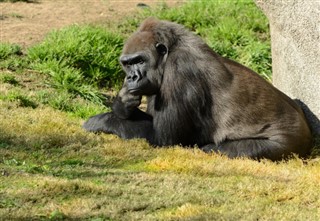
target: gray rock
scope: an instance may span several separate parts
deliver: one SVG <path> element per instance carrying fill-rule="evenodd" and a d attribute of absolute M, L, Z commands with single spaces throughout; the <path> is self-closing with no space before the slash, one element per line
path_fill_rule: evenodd
<path fill-rule="evenodd" d="M 268 17 L 270 24 L 272 51 L 272 58 L 273 80 L 274 85 L 289 96 L 300 101 L 305 112 L 310 125 L 314 133 L 320 134 L 320 43 L 320 1 L 316 0 L 290 0 L 286 1 L 272 0 L 255 0 L 256 3 Z"/>

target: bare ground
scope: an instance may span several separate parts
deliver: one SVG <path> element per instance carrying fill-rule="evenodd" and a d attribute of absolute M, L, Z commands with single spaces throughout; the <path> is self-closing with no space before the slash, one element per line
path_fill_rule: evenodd
<path fill-rule="evenodd" d="M 153 0 L 74 0 L 39 0 L 34 3 L 17 2 L 13 3 L 4 2 L 0 3 L 0 41 L 3 42 L 16 43 L 25 48 L 37 42 L 41 41 L 46 34 L 51 30 L 60 28 L 71 24 L 94 23 L 117 20 L 129 15 L 131 15 L 141 9 L 137 7 L 138 3 L 143 3 L 151 7 L 155 7 L 159 4 L 165 2 L 167 5 L 172 6 L 182 2 L 178 0 L 169 0 L 165 1 Z"/>

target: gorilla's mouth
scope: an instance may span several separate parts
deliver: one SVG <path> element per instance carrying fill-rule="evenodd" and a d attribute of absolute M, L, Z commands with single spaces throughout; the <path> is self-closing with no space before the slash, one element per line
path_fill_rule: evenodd
<path fill-rule="evenodd" d="M 134 95 L 151 95 L 156 93 L 157 89 L 147 78 L 144 78 L 140 80 L 135 82 L 130 83 L 128 82 L 127 86 L 128 92 Z"/>
<path fill-rule="evenodd" d="M 134 95 L 144 95 L 144 91 L 143 84 L 142 84 L 138 82 L 136 84 L 132 85 L 128 84 L 128 92 Z"/>
<path fill-rule="evenodd" d="M 130 91 L 128 92 L 134 95 L 137 95 L 141 93 L 138 93 L 142 90 L 138 88 L 133 88 L 135 89 L 131 89 L 127 90 Z"/>

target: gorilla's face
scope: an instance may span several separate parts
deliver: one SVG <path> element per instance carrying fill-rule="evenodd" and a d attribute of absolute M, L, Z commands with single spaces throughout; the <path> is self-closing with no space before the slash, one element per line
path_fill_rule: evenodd
<path fill-rule="evenodd" d="M 158 92 L 161 86 L 165 63 L 168 54 L 168 50 L 166 46 L 162 43 L 156 42 L 153 37 L 153 34 L 149 32 L 138 32 L 130 38 L 124 47 L 124 49 L 120 59 L 123 69 L 126 73 L 126 80 L 127 88 L 129 92 L 135 95 L 152 95 Z"/>

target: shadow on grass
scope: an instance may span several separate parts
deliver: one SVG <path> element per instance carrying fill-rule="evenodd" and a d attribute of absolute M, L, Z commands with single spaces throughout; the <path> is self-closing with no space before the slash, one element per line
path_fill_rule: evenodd
<path fill-rule="evenodd" d="M 155 157 L 154 152 L 144 149 L 143 145 L 149 145 L 143 142 L 137 144 L 143 147 L 136 147 L 136 141 L 123 141 L 119 139 L 110 137 L 106 139 L 102 136 L 96 136 L 93 134 L 88 134 L 80 130 L 72 135 L 69 135 L 67 131 L 57 131 L 50 135 L 50 131 L 45 131 L 44 134 L 31 134 L 27 132 L 24 134 L 5 132 L 5 129 L 0 127 L 0 157 L 0 166 L 2 163 L 5 167 L 1 170 L 4 174 L 13 175 L 22 172 L 69 179 L 102 177 L 111 174 L 110 170 L 115 170 L 128 167 L 134 167 L 131 171 L 140 163 L 151 159 Z M 132 150 L 139 148 L 134 154 L 126 146 L 132 147 Z"/>
<path fill-rule="evenodd" d="M 115 174 L 117 170 L 138 164 L 138 161 L 145 161 L 151 158 L 139 159 L 126 159 L 126 157 L 122 157 L 117 154 L 113 155 L 107 153 L 101 157 L 101 151 L 93 152 L 88 155 L 84 153 L 75 152 L 73 148 L 68 147 L 58 150 L 50 149 L 46 150 L 42 149 L 26 148 L 22 146 L 14 146 L 7 142 L 0 140 L 0 154 L 3 158 L 0 158 L 0 165 L 3 165 L 0 171 L 2 176 L 10 176 L 21 173 L 36 174 L 51 177 L 63 178 L 67 179 L 98 178 Z M 128 174 L 133 173 L 129 169 Z"/>

